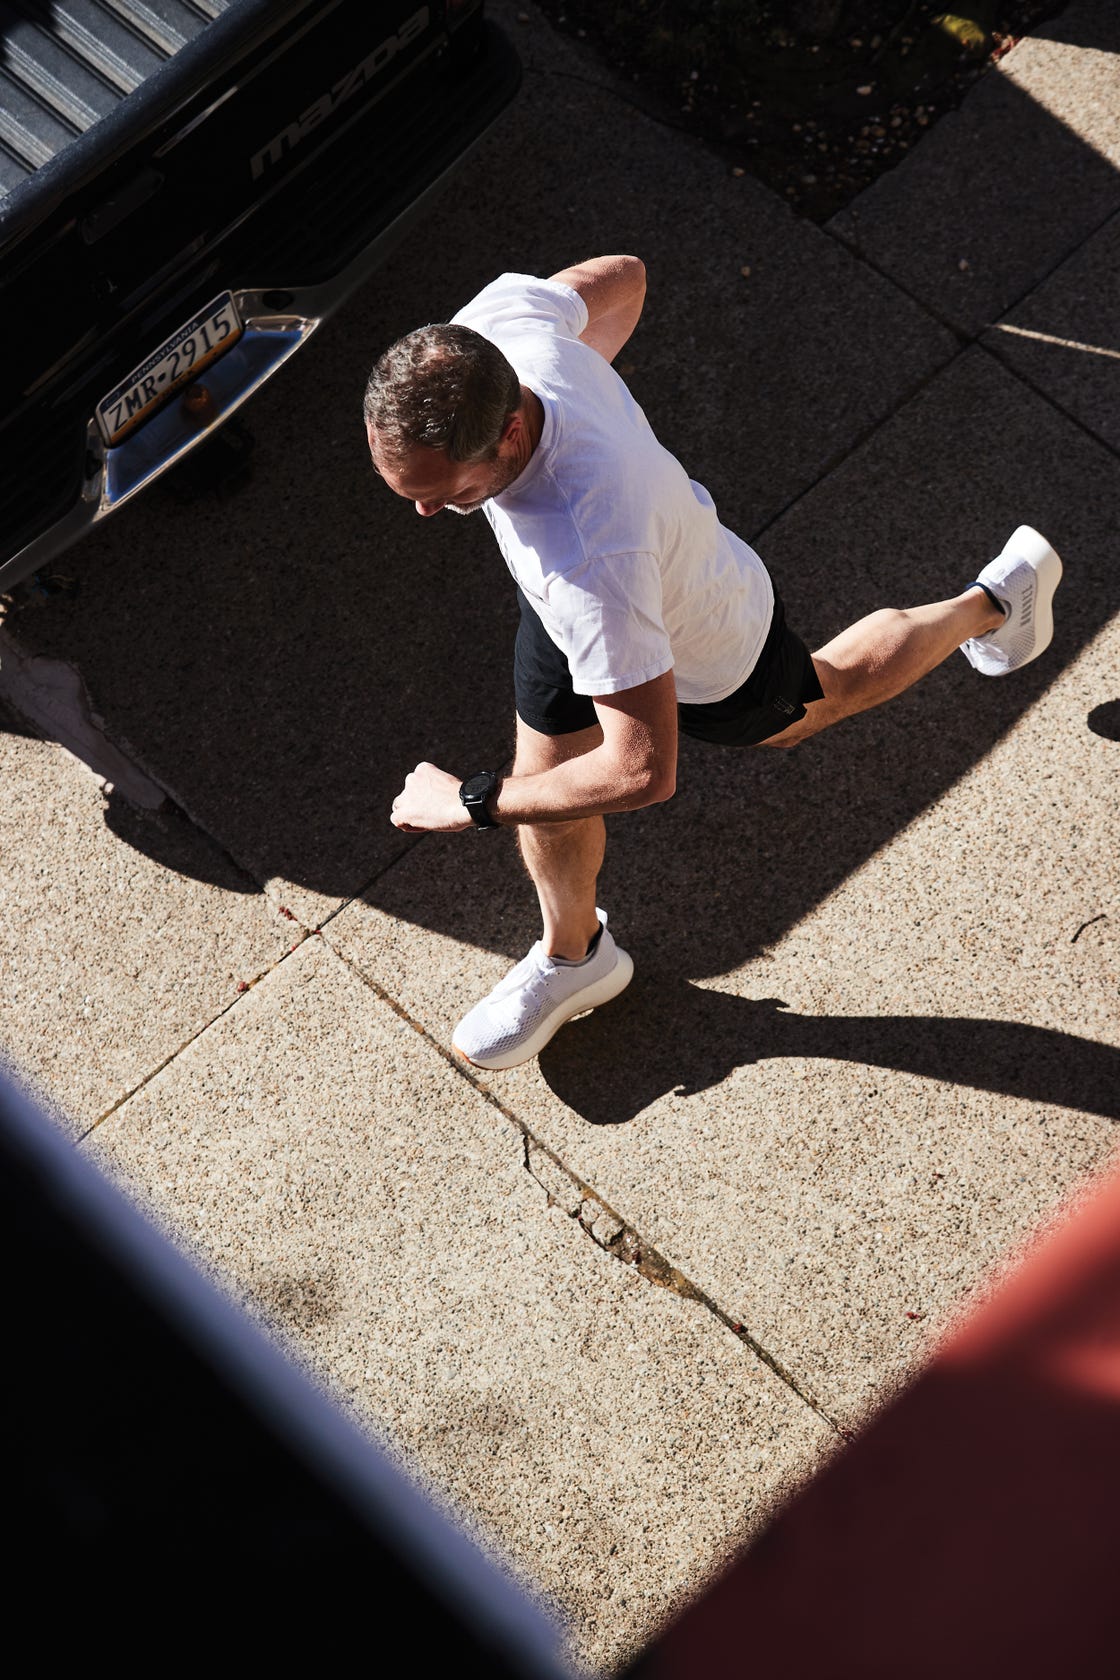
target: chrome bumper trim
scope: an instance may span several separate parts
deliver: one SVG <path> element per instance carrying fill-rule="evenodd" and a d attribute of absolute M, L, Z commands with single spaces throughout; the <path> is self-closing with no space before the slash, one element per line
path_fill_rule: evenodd
<path fill-rule="evenodd" d="M 170 468 L 232 414 L 294 353 L 321 323 L 323 316 L 266 312 L 260 292 L 242 291 L 232 294 L 245 331 L 234 346 L 204 369 L 195 383 L 179 393 L 145 423 L 115 447 L 105 447 L 95 422 L 89 423 L 88 458 L 97 462 L 97 470 L 88 478 L 82 492 L 90 524 L 105 517 Z M 201 390 L 208 394 L 205 418 L 192 412 L 186 395 Z"/>

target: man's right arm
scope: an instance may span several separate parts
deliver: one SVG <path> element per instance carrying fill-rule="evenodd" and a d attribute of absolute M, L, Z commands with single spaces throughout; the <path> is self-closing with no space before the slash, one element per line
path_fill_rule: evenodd
<path fill-rule="evenodd" d="M 603 738 L 598 746 L 536 774 L 503 776 L 488 808 L 500 824 L 564 822 L 587 816 L 638 809 L 671 798 L 675 790 L 677 758 L 677 709 L 674 676 L 671 671 L 619 694 L 596 697 L 594 703 Z"/>
<path fill-rule="evenodd" d="M 625 691 L 593 700 L 604 737 L 597 747 L 536 774 L 502 777 L 487 807 L 499 824 L 567 822 L 600 813 L 628 811 L 671 798 L 675 790 L 677 746 L 677 710 L 673 671 Z M 460 777 L 423 761 L 406 778 L 404 787 L 393 803 L 391 822 L 405 832 L 462 831 L 474 826 L 460 799 Z"/>
<path fill-rule="evenodd" d="M 614 255 L 589 259 L 555 274 L 550 278 L 568 285 L 578 292 L 587 307 L 589 321 L 580 338 L 611 363 L 633 333 L 642 312 L 646 286 L 645 266 L 639 258 L 627 255 Z"/>

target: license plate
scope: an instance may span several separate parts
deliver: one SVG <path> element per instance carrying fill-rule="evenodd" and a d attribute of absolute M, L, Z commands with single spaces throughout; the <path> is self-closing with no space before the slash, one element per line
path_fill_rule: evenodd
<path fill-rule="evenodd" d="M 190 382 L 204 367 L 231 348 L 244 331 L 230 292 L 224 292 L 167 339 L 117 387 L 98 404 L 96 417 L 107 446 L 114 446 L 144 421 L 171 393 Z"/>

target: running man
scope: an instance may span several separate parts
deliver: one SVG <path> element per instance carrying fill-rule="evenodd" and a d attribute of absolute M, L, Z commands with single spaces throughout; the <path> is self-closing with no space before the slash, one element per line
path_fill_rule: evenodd
<path fill-rule="evenodd" d="M 1048 646 L 1061 561 L 1040 533 L 1021 525 L 998 556 L 952 600 L 871 613 L 812 654 L 786 625 L 783 607 L 759 555 L 719 523 L 712 498 L 660 444 L 612 363 L 639 322 L 645 291 L 645 266 L 632 255 L 590 258 L 547 279 L 505 273 L 445 324 L 422 328 L 394 344 L 373 367 L 363 407 L 373 465 L 391 490 L 413 501 L 419 514 L 483 512 L 517 584 L 521 613 L 515 656 L 517 743 L 512 772 L 459 775 L 421 762 L 393 802 L 391 821 L 406 833 L 516 825 L 522 858 L 538 894 L 544 930 L 528 954 L 457 1026 L 453 1046 L 471 1063 L 490 1070 L 512 1067 L 537 1055 L 566 1020 L 619 994 L 632 976 L 632 960 L 615 942 L 595 893 L 605 845 L 604 816 L 665 800 L 674 793 L 678 731 L 717 745 L 790 747 L 905 690 L 960 648 L 980 673 L 999 677 L 1031 661 Z"/>

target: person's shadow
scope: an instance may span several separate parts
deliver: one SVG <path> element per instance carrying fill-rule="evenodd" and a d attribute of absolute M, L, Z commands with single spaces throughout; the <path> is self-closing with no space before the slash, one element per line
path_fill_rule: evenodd
<path fill-rule="evenodd" d="M 1056 1104 L 1111 1119 L 1120 1118 L 1120 1049 L 1065 1033 L 1010 1021 L 968 1017 L 884 1016 L 814 1016 L 792 1013 L 781 1000 L 741 998 L 660 974 L 639 975 L 621 999 L 568 1025 L 539 1057 L 541 1073 L 558 1098 L 592 1124 L 624 1124 L 668 1092 L 687 1095 L 718 1086 L 736 1067 L 774 1058 L 824 1058 L 899 1070 L 1043 1104 Z"/>

